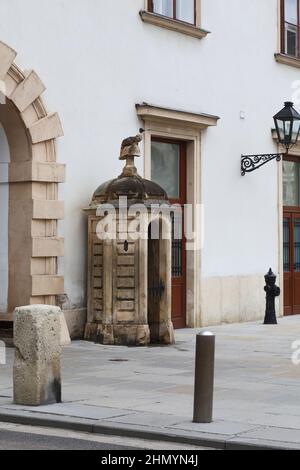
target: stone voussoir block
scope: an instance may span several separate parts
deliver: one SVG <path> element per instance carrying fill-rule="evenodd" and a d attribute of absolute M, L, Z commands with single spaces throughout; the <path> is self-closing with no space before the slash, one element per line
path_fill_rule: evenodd
<path fill-rule="evenodd" d="M 0 41 L 0 80 L 4 80 L 5 77 L 17 54 L 15 51 L 4 43 Z"/>
<path fill-rule="evenodd" d="M 31 71 L 28 75 L 17 87 L 14 91 L 10 98 L 17 108 L 22 112 L 27 108 L 44 92 L 46 88 L 38 76 L 35 71 Z"/>
<path fill-rule="evenodd" d="M 63 136 L 63 132 L 61 123 L 59 117 L 57 113 L 52 113 L 41 119 L 35 122 L 29 129 L 29 133 L 33 144 L 57 138 Z"/>
<path fill-rule="evenodd" d="M 14 403 L 18 405 L 29 406 L 38 406 L 57 403 L 61 403 L 61 309 L 57 307 L 42 305 L 35 305 L 17 308 L 15 312 L 14 330 L 15 356 L 13 373 L 14 385 Z"/>

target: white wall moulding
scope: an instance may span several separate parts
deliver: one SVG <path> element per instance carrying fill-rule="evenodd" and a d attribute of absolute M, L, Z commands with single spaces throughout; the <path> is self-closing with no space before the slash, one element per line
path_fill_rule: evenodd
<path fill-rule="evenodd" d="M 52 113 L 54 114 L 50 114 L 44 118 L 39 120 L 29 128 L 29 132 L 33 143 L 37 143 L 57 138 L 63 136 L 63 132 L 61 124 L 59 117 L 57 113 Z"/>
<path fill-rule="evenodd" d="M 61 183 L 65 182 L 65 165 L 57 163 L 48 163 L 32 161 L 28 161 L 24 162 L 16 162 L 9 164 L 9 182 L 46 182 Z"/>
<path fill-rule="evenodd" d="M 187 23 L 170 18 L 159 15 L 148 11 L 143 10 L 139 12 L 143 22 L 170 30 L 193 37 L 198 39 L 202 39 L 206 37 L 210 32 L 192 24 Z"/>
<path fill-rule="evenodd" d="M 52 275 L 32 275 L 32 296 L 43 296 L 56 295 L 60 295 L 64 294 L 64 279 L 62 276 Z"/>
<path fill-rule="evenodd" d="M 276 53 L 275 56 L 275 60 L 279 63 L 286 65 L 291 66 L 298 68 L 300 68 L 300 59 L 290 56 L 280 53 Z"/>
<path fill-rule="evenodd" d="M 208 114 L 200 113 L 191 113 L 191 112 L 166 108 L 146 103 L 136 104 L 136 108 L 138 116 L 145 121 L 145 120 L 150 119 L 158 121 L 162 120 L 166 123 L 188 126 L 190 128 L 195 128 L 201 130 L 206 128 L 210 126 L 216 126 L 218 121 L 220 118 L 217 116 Z"/>
<path fill-rule="evenodd" d="M 62 125 L 57 113 L 48 114 L 41 95 L 45 89 L 44 84 L 34 71 L 24 72 L 14 63 L 16 51 L 0 41 L 0 80 L 4 82 L 1 91 L 5 94 L 6 102 L 0 106 L 0 118 L 10 149 L 10 162 L 6 167 L 9 185 L 8 231 L 10 235 L 8 257 L 9 261 L 8 312 L 12 312 L 16 306 L 40 302 L 55 304 L 55 295 L 64 294 L 64 278 L 57 275 L 57 258 L 63 255 L 64 240 L 58 237 L 56 221 L 64 218 L 64 203 L 58 200 L 58 183 L 65 181 L 65 166 L 57 163 L 55 139 L 63 135 Z M 43 275 L 31 276 L 35 271 L 40 269 L 39 258 L 43 269 Z M 7 321 L 9 315 L 3 312 L 0 321 Z M 21 236 L 19 230 L 20 224 L 22 228 Z"/>

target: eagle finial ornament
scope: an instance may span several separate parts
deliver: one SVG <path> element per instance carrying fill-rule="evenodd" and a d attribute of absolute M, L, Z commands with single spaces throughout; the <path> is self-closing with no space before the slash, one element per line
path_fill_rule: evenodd
<path fill-rule="evenodd" d="M 139 145 L 139 144 L 143 139 L 143 138 L 142 134 L 138 134 L 138 135 L 124 139 L 121 146 L 120 158 L 118 159 L 122 160 L 126 160 L 128 156 L 129 157 L 140 157 L 141 155 L 141 151 Z"/>
<path fill-rule="evenodd" d="M 126 164 L 120 177 L 131 177 L 138 176 L 137 170 L 135 166 L 134 161 L 135 157 L 141 157 L 141 151 L 139 145 L 143 138 L 142 134 L 144 131 L 140 128 L 140 133 L 134 137 L 129 137 L 123 140 L 121 147 L 120 155 L 119 160 L 126 160 Z"/>

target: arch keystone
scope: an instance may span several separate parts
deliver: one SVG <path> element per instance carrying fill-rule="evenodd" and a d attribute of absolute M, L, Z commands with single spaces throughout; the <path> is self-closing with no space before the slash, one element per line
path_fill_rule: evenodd
<path fill-rule="evenodd" d="M 4 80 L 7 74 L 17 55 L 16 51 L 15 51 L 4 43 L 0 41 L 0 80 Z"/>
<path fill-rule="evenodd" d="M 46 88 L 41 80 L 38 76 L 35 71 L 30 71 L 24 80 L 19 84 L 10 97 L 11 101 L 15 104 L 19 111 L 22 112 L 26 110 L 45 90 Z"/>

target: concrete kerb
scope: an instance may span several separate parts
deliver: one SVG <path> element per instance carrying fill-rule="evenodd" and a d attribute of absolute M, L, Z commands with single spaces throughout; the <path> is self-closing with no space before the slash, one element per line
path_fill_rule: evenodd
<path fill-rule="evenodd" d="M 219 437 L 212 436 L 208 437 L 207 434 L 202 433 L 194 434 L 182 433 L 180 434 L 172 432 L 172 430 L 164 430 L 156 428 L 147 429 L 141 426 L 126 425 L 111 423 L 96 423 L 95 420 L 82 418 L 51 416 L 41 413 L 24 411 L 20 414 L 8 411 L 4 412 L 0 411 L 0 422 L 32 426 L 44 427 L 69 430 L 80 432 L 113 436 L 137 438 L 141 439 L 185 444 L 219 450 L 291 450 L 298 449 L 297 445 L 293 446 L 288 443 L 283 443 L 282 446 L 270 443 L 252 443 L 239 441 L 235 442 L 233 437 L 219 435 Z"/>

